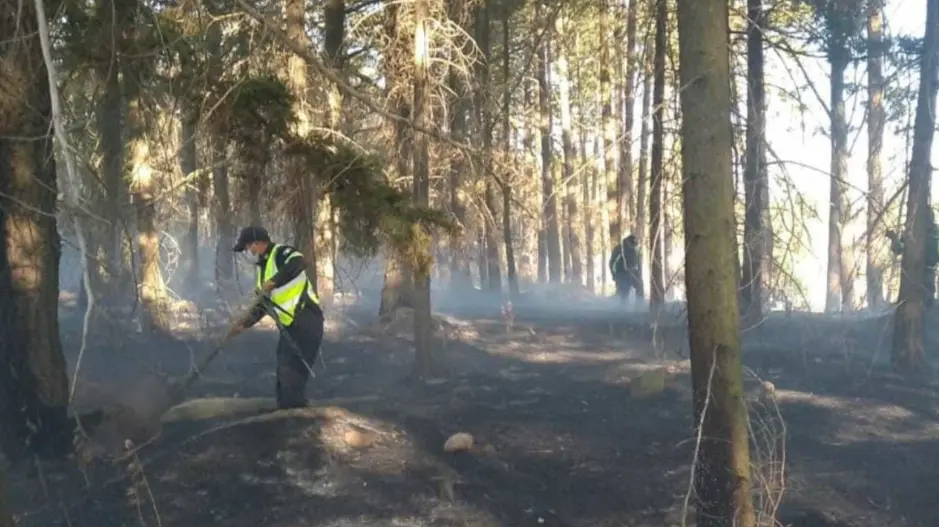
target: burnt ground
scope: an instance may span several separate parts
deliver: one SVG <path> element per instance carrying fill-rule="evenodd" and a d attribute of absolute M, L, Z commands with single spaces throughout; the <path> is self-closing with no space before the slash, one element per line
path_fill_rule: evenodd
<path fill-rule="evenodd" d="M 367 315 L 347 313 L 355 323 L 332 330 L 308 393 L 320 406 L 293 412 L 258 412 L 258 407 L 272 404 L 274 332 L 259 329 L 239 337 L 188 394 L 199 408 L 164 424 L 160 438 L 117 463 L 100 457 L 80 470 L 78 461 L 39 464 L 25 459 L 10 468 L 12 501 L 20 526 L 110 527 L 127 525 L 268 527 L 471 526 L 678 526 L 694 449 L 688 369 L 680 326 L 665 325 L 659 345 L 651 346 L 651 327 L 638 315 L 620 315 L 608 310 L 548 313 L 534 302 L 516 307 L 515 325 L 509 331 L 495 308 L 443 315 L 446 338 L 440 350 L 441 378 L 419 383 L 407 379 L 413 354 L 407 339 L 375 328 Z M 934 495 L 939 479 L 939 389 L 928 374 L 916 380 L 893 378 L 883 368 L 889 336 L 884 319 L 834 320 L 806 315 L 776 316 L 744 335 L 754 430 L 765 430 L 753 460 L 764 476 L 781 459 L 787 472 L 780 522 L 799 527 L 936 526 L 939 521 Z M 179 376 L 209 344 L 189 335 L 172 342 L 145 342 L 129 330 L 91 341 L 82 366 L 101 385 L 136 380 L 143 364 Z M 764 446 L 783 428 L 753 375 L 771 381 L 785 429 L 785 448 Z M 469 432 L 477 441 L 472 452 L 444 453 L 443 442 L 456 432 Z M 66 349 L 77 349 L 78 314 L 63 310 Z M 662 365 L 670 365 L 675 376 L 656 376 Z M 230 415 L 239 404 L 246 415 Z M 210 322 L 215 335 L 225 330 Z"/>

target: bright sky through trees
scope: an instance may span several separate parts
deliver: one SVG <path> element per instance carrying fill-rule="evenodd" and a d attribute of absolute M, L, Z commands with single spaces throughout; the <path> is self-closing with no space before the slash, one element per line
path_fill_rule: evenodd
<path fill-rule="evenodd" d="M 829 94 L 829 64 L 823 59 L 799 58 L 811 78 L 807 80 L 793 58 L 767 49 L 766 79 L 768 88 L 767 134 L 772 152 L 768 157 L 773 207 L 792 207 L 785 196 L 781 183 L 784 173 L 802 196 L 815 210 L 819 216 L 805 220 L 811 234 L 811 245 L 794 258 L 796 276 L 804 284 L 807 299 L 813 312 L 824 309 L 826 282 L 826 256 L 830 162 L 829 119 L 817 97 L 808 86 L 812 83 L 827 106 Z M 850 127 L 849 140 L 849 175 L 851 185 L 855 187 L 852 197 L 866 211 L 863 201 L 867 187 L 866 159 L 867 155 L 867 134 L 865 107 L 867 100 L 866 61 L 862 60 L 847 70 L 846 83 L 857 85 L 856 93 L 848 97 L 846 104 Z M 902 128 L 907 124 L 891 118 L 885 130 L 883 166 L 887 199 L 894 195 L 905 177 L 909 148 Z M 907 36 L 919 39 L 924 35 L 925 5 L 924 0 L 887 0 L 885 12 L 887 37 Z M 914 94 L 908 105 L 911 129 L 919 74 L 918 67 L 896 78 L 894 83 L 912 87 Z M 797 100 L 790 96 L 784 96 L 773 85 L 799 94 L 807 109 L 800 113 Z M 862 214 L 850 236 L 863 238 L 865 220 Z M 856 289 L 863 297 L 865 285 L 862 268 L 857 279 Z M 885 60 L 885 75 L 890 76 L 896 67 Z M 933 148 L 933 166 L 939 166 L 939 149 Z M 895 218 L 889 218 L 887 227 L 900 230 Z M 676 265 L 683 256 L 677 252 L 673 255 Z M 933 202 L 939 196 L 933 184 Z M 684 284 L 677 284 L 676 290 L 680 292 Z M 741 104 L 741 111 L 745 111 L 745 99 Z M 863 266 L 863 257 L 857 260 Z"/>
<path fill-rule="evenodd" d="M 785 168 L 795 184 L 816 207 L 819 217 L 811 226 L 812 239 L 811 254 L 805 254 L 798 260 L 797 271 L 806 286 L 812 310 L 822 310 L 824 306 L 827 232 L 830 153 L 827 116 L 813 95 L 806 94 L 802 97 L 810 110 L 804 115 L 805 129 L 803 134 L 800 115 L 792 110 L 792 104 L 771 96 L 768 114 L 768 137 L 780 158 L 806 165 L 789 164 Z M 866 63 L 862 62 L 849 69 L 846 81 L 860 85 L 861 89 L 846 102 L 851 128 L 849 139 L 850 156 L 849 171 L 851 184 L 862 190 L 867 188 L 866 158 L 867 152 L 865 105 L 867 100 L 866 87 Z M 925 17 L 925 2 L 921 0 L 888 0 L 885 11 L 888 35 L 923 38 Z M 897 130 L 899 123 L 891 121 L 886 126 L 883 158 L 887 197 L 893 195 L 905 176 L 905 164 L 910 152 L 904 133 Z M 805 59 L 803 63 L 823 97 L 828 97 L 828 64 L 822 60 Z M 776 54 L 768 53 L 767 81 L 789 86 L 793 84 Z M 910 83 L 915 92 L 920 74 L 917 68 L 897 80 L 901 83 Z M 861 292 L 865 287 L 863 276 L 859 276 L 855 287 Z M 853 235 L 864 236 L 863 219 Z M 771 179 L 779 175 L 781 167 L 770 169 Z M 933 166 L 939 165 L 939 155 L 934 147 Z M 915 98 L 909 108 L 911 117 L 915 109 Z M 856 190 L 855 197 L 863 200 L 863 194 Z M 888 65 L 884 71 L 889 75 L 893 68 Z M 933 184 L 933 202 L 938 194 Z M 774 183 L 771 190 L 779 189 Z"/>

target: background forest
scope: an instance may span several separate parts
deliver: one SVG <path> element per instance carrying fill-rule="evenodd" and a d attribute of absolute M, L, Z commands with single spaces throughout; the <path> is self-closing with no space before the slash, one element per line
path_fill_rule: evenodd
<path fill-rule="evenodd" d="M 361 321 L 351 305 L 378 316 L 385 329 L 406 319 L 416 379 L 432 379 L 460 368 L 449 341 L 459 340 L 438 312 L 457 309 L 491 313 L 515 343 L 530 337 L 511 333 L 538 309 L 555 309 L 555 322 L 601 312 L 585 331 L 595 336 L 620 326 L 639 327 L 659 363 L 675 348 L 681 365 L 666 367 L 661 392 L 683 368 L 696 420 L 684 428 L 715 432 L 694 451 L 699 527 L 708 515 L 759 526 L 769 507 L 766 496 L 750 500 L 750 457 L 764 459 L 746 422 L 747 359 L 740 359 L 747 331 L 805 312 L 838 314 L 839 329 L 813 329 L 837 341 L 846 361 L 861 344 L 889 348 L 893 375 L 929 372 L 930 320 L 920 282 L 926 263 L 932 168 L 939 159 L 932 144 L 939 73 L 939 7 L 936 0 L 688 0 L 323 0 L 144 0 L 7 0 L 0 7 L 0 219 L 5 239 L 0 258 L 0 319 L 0 361 L 9 366 L 1 376 L 0 433 L 11 466 L 28 451 L 53 456 L 75 450 L 72 417 L 85 359 L 96 384 L 122 377 L 128 349 L 180 349 L 205 341 L 250 296 L 255 270 L 230 250 L 240 227 L 255 224 L 303 251 L 336 333 L 329 337 L 342 350 Z M 643 298 L 622 307 L 614 300 L 609 255 L 631 233 L 639 240 Z M 708 492 L 706 478 L 729 467 L 748 485 L 722 484 Z M 899 231 L 908 242 L 903 251 L 891 252 L 889 231 Z M 9 513 L 0 498 L 0 527 L 12 526 Z M 757 330 L 763 343 L 773 341 L 776 329 Z M 868 339 L 865 324 L 883 331 Z"/>

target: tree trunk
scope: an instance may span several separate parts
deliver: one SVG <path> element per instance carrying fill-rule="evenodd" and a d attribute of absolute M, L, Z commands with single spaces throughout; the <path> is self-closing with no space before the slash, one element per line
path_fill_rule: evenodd
<path fill-rule="evenodd" d="M 432 346 L 432 327 L 430 270 L 433 262 L 422 263 L 410 262 L 413 275 L 415 308 L 414 319 L 415 364 L 413 373 L 420 378 L 431 377 L 434 369 L 434 356 Z M 431 102 L 426 93 L 429 80 L 429 58 L 428 54 L 426 28 L 429 10 L 425 0 L 416 0 L 415 8 L 413 103 L 413 119 L 416 127 L 426 129 L 431 121 L 430 109 Z M 429 140 L 426 133 L 414 130 L 414 171 L 413 190 L 415 202 L 419 205 L 429 206 Z M 421 257 L 431 260 L 429 235 L 423 232 L 418 232 L 418 241 L 422 245 L 417 250 L 422 252 Z M 415 225 L 413 229 L 420 231 L 422 227 Z"/>
<path fill-rule="evenodd" d="M 334 228 L 337 212 L 331 202 L 323 184 L 316 186 L 317 195 L 315 205 L 316 228 L 314 234 L 316 271 L 315 284 L 320 298 L 330 298 L 335 289 L 336 277 L 337 235 Z M 345 33 L 345 0 L 328 0 L 324 7 L 324 53 L 327 65 L 336 71 L 341 77 L 344 69 L 343 52 Z M 340 87 L 333 82 L 329 87 L 329 128 L 335 131 L 340 131 L 342 127 L 343 98 Z"/>
<path fill-rule="evenodd" d="M 314 208 L 316 196 L 315 186 L 305 159 L 301 156 L 286 160 L 286 177 L 292 191 L 288 200 L 294 235 L 293 245 L 307 257 L 307 273 L 318 293 L 322 296 L 318 281 L 318 268 L 323 255 L 315 247 Z M 310 112 L 307 95 L 308 85 L 308 65 L 302 57 L 292 53 L 287 57 L 285 76 L 295 99 L 293 114 L 296 119 L 291 131 L 294 137 L 300 142 L 307 139 L 312 129 L 314 116 Z M 312 42 L 306 31 L 306 0 L 285 0 L 284 6 L 286 17 L 285 32 L 288 39 L 297 46 L 307 49 L 312 48 Z"/>
<path fill-rule="evenodd" d="M 609 211 L 607 200 L 604 160 L 602 154 L 602 120 L 593 140 L 593 149 L 594 159 L 600 161 L 591 175 L 591 200 L 592 206 L 598 212 L 600 228 L 598 231 L 599 235 L 600 254 L 605 256 L 610 253 L 609 228 L 604 228 L 610 224 Z M 600 290 L 605 294 L 609 281 L 610 268 L 606 265 L 601 265 L 601 281 Z"/>
<path fill-rule="evenodd" d="M 0 370 L 0 445 L 10 459 L 21 458 L 26 448 L 42 456 L 63 456 L 70 450 L 72 435 L 67 413 L 69 393 L 66 366 L 59 335 L 58 309 L 60 241 L 55 218 L 57 185 L 51 134 L 51 103 L 48 80 L 37 30 L 37 14 L 33 3 L 6 2 L 0 9 L 0 34 L 8 36 L 0 44 L 0 62 L 3 66 L 3 88 L 0 92 L 0 232 L 3 238 L 0 249 L 0 364 L 5 365 Z M 8 511 L 0 511 L 0 524 L 8 521 Z"/>
<path fill-rule="evenodd" d="M 313 264 L 310 276 L 319 297 L 325 302 L 332 298 L 335 288 L 335 258 L 333 226 L 335 222 L 334 217 L 334 210 L 325 188 L 321 185 L 314 184 L 314 190 L 311 200 L 313 204 L 312 213 L 316 227 L 313 232 L 312 255 Z"/>
<path fill-rule="evenodd" d="M 768 255 L 764 254 L 764 210 L 768 204 L 763 203 L 764 190 L 767 180 L 763 172 L 762 151 L 765 147 L 765 115 L 764 60 L 762 31 L 766 25 L 763 10 L 763 0 L 748 0 L 747 53 L 747 75 L 748 105 L 746 139 L 746 161 L 744 178 L 745 194 L 744 259 L 742 273 L 742 297 L 744 304 L 744 313 L 749 321 L 754 322 L 762 319 L 763 307 L 764 263 Z"/>
<path fill-rule="evenodd" d="M 484 194 L 484 200 L 488 214 L 484 222 L 484 226 L 488 283 L 489 292 L 500 293 L 502 289 L 501 268 L 501 258 L 496 228 L 499 223 L 499 217 L 496 202 L 495 193 L 491 181 L 487 181 L 485 185 Z M 491 145 L 487 148 L 492 149 Z"/>
<path fill-rule="evenodd" d="M 732 138 L 729 51 L 728 3 L 722 0 L 698 0 L 678 3 L 678 23 L 681 70 L 682 150 L 684 219 L 687 261 L 695 263 L 685 269 L 695 422 L 700 443 L 695 478 L 698 527 L 755 527 L 756 521 L 751 495 L 748 420 L 741 373 L 738 303 L 738 279 L 733 270 L 736 250 L 733 198 Z"/>
<path fill-rule="evenodd" d="M 414 307 L 413 296 L 413 288 L 411 272 L 402 257 L 391 250 L 386 255 L 385 267 L 379 315 L 383 317 L 399 307 Z M 403 180 L 410 174 L 410 164 L 412 153 L 410 129 L 400 121 L 392 123 L 393 147 L 396 179 Z M 385 10 L 384 32 L 389 44 L 385 51 L 388 56 L 409 56 L 413 51 L 413 45 L 398 37 L 399 26 L 400 4 L 388 3 Z M 386 96 L 394 109 L 394 113 L 402 119 L 407 120 L 411 118 L 410 104 L 401 91 L 392 92 L 389 88 L 403 86 L 404 81 L 401 71 L 392 63 L 386 63 L 383 73 L 388 81 Z"/>
<path fill-rule="evenodd" d="M 243 182 L 242 193 L 242 197 L 239 201 L 248 203 L 246 223 L 253 225 L 261 225 L 263 221 L 261 210 L 261 206 L 263 187 L 263 180 L 266 166 L 266 162 L 260 162 L 249 160 L 243 160 L 241 164 L 245 167 L 241 178 Z M 306 191 L 301 188 L 300 192 Z"/>
<path fill-rule="evenodd" d="M 489 281 L 488 274 L 488 261 L 486 249 L 486 244 L 485 231 L 480 229 L 477 235 L 477 252 L 476 250 L 477 266 L 479 271 L 480 283 L 480 290 L 485 289 Z"/>
<path fill-rule="evenodd" d="M 217 130 L 212 132 L 212 154 L 213 165 L 212 178 L 214 199 L 213 204 L 213 216 L 217 234 L 215 276 L 216 284 L 219 289 L 224 289 L 234 278 L 235 269 L 234 254 L 231 250 L 235 243 L 235 229 L 232 214 L 228 167 L 221 161 L 226 157 L 227 145 Z"/>
<path fill-rule="evenodd" d="M 651 209 L 648 197 L 649 175 L 650 119 L 652 111 L 651 103 L 653 88 L 653 76 L 649 64 L 650 55 L 647 50 L 643 59 L 643 92 L 641 114 L 640 149 L 638 179 L 637 183 L 636 234 L 640 249 L 639 267 L 639 285 L 637 293 L 637 297 L 644 297 L 644 269 L 649 268 L 648 261 L 651 254 L 650 250 L 641 250 L 646 238 L 646 232 L 647 216 Z"/>
<path fill-rule="evenodd" d="M 671 209 L 672 200 L 671 193 L 672 179 L 679 179 L 680 175 L 674 174 L 674 166 L 664 167 L 663 161 L 662 182 L 662 228 L 664 241 L 662 255 L 664 282 L 664 295 L 666 300 L 673 299 L 675 273 L 673 267 L 671 258 L 673 249 L 673 242 L 675 226 L 674 221 L 674 215 Z M 674 101 L 675 106 L 678 106 L 678 101 Z"/>
<path fill-rule="evenodd" d="M 123 41 L 122 35 L 126 16 L 120 8 L 123 3 L 104 0 L 99 0 L 96 5 L 96 17 L 103 26 L 99 43 L 100 58 L 95 65 L 95 73 L 103 91 L 95 107 L 95 117 L 99 138 L 97 151 L 100 158 L 100 175 L 105 191 L 105 216 L 110 222 L 105 231 L 104 242 L 100 244 L 103 251 L 104 263 L 94 263 L 94 268 L 104 267 L 102 274 L 110 296 L 116 294 L 129 283 L 130 277 L 124 257 L 124 226 L 125 222 L 124 209 L 128 201 L 128 188 L 124 176 L 124 159 L 122 134 L 123 124 L 123 104 L 120 77 L 120 69 L 117 60 Z"/>
<path fill-rule="evenodd" d="M 149 143 L 144 130 L 144 121 L 139 100 L 135 100 L 130 103 L 129 118 L 129 141 L 132 196 L 136 214 L 138 234 L 137 240 L 140 269 L 139 293 L 142 307 L 142 325 L 147 332 L 168 334 L 171 330 L 169 321 L 168 298 L 161 268 L 160 249 L 160 236 L 156 223 L 154 170 L 150 163 Z"/>
<path fill-rule="evenodd" d="M 469 262 L 468 248 L 466 244 L 467 226 L 466 208 L 461 197 L 461 190 L 466 171 L 466 162 L 461 153 L 456 153 L 451 157 L 448 175 L 448 184 L 449 207 L 451 213 L 462 228 L 462 232 L 453 232 L 450 236 L 450 287 L 455 291 L 465 291 L 472 288 L 472 280 Z M 466 92 L 465 86 L 457 71 L 450 71 L 448 81 L 454 97 L 452 109 L 449 113 L 449 130 L 455 140 L 462 142 L 467 139 L 466 127 L 467 115 Z"/>
<path fill-rule="evenodd" d="M 538 198 L 539 190 L 539 177 L 537 168 L 537 157 L 534 146 L 535 131 L 538 127 L 537 121 L 538 113 L 531 110 L 534 104 L 534 90 L 531 83 L 525 83 L 523 88 L 524 94 L 525 107 L 529 109 L 524 118 L 524 135 L 522 143 L 523 147 L 524 170 L 525 180 L 531 182 L 528 186 L 532 187 L 531 201 L 537 207 L 540 202 Z M 541 251 L 542 214 L 538 214 L 532 221 L 533 225 L 534 236 L 526 236 L 526 245 L 533 243 L 533 251 L 526 252 L 527 269 L 533 283 L 538 282 L 543 283 L 546 278 L 546 263 L 542 266 Z"/>
<path fill-rule="evenodd" d="M 621 241 L 623 228 L 621 213 L 619 209 L 620 197 L 623 190 L 618 185 L 616 161 L 617 155 L 617 127 L 614 117 L 614 107 L 611 78 L 612 61 L 610 55 L 610 46 L 608 32 L 610 25 L 609 4 L 610 0 L 600 0 L 600 10 L 597 29 L 600 35 L 600 47 L 598 57 L 598 69 L 600 94 L 603 158 L 604 162 L 603 187 L 605 191 L 606 201 L 605 206 L 609 216 L 609 238 L 611 247 Z"/>
<path fill-rule="evenodd" d="M 642 60 L 636 52 L 637 46 L 636 40 L 638 0 L 622 0 L 629 3 L 627 9 L 625 74 L 623 94 L 624 104 L 622 128 L 623 132 L 620 144 L 620 158 L 618 178 L 622 191 L 620 195 L 621 202 L 619 207 L 627 224 L 635 224 L 638 211 L 641 210 L 641 205 L 635 205 L 633 200 L 637 198 L 633 184 L 633 139 L 635 95 L 636 87 L 636 68 Z M 640 243 L 642 243 L 642 237 L 638 236 Z"/>
<path fill-rule="evenodd" d="M 885 268 L 889 257 L 882 214 L 884 206 L 884 187 L 882 165 L 882 155 L 885 124 L 883 58 L 884 51 L 883 32 L 883 9 L 882 0 L 870 0 L 867 29 L 868 49 L 868 151 L 867 165 L 869 190 L 867 201 L 866 260 L 867 302 L 869 309 L 880 311 L 885 303 L 883 281 Z"/>
<path fill-rule="evenodd" d="M 569 201 L 567 198 L 567 188 L 563 181 L 563 177 L 559 172 L 563 172 L 563 161 L 562 166 L 554 170 L 556 177 L 555 181 L 561 181 L 556 191 L 564 198 L 558 201 L 561 206 L 560 228 L 561 232 L 561 250 L 563 266 L 562 267 L 562 281 L 568 282 L 572 273 L 572 263 L 570 247 L 571 227 L 569 216 Z"/>
<path fill-rule="evenodd" d="M 926 271 L 925 252 L 927 240 L 927 210 L 930 205 L 931 154 L 936 124 L 934 109 L 939 88 L 939 0 L 928 0 L 925 36 L 921 60 L 920 79 L 910 168 L 906 227 L 904 236 L 907 241 L 902 258 L 902 272 L 898 307 L 896 311 L 892 352 L 892 364 L 897 371 L 908 373 L 922 370 L 926 365 L 924 350 L 925 314 L 923 279 Z"/>
<path fill-rule="evenodd" d="M 211 181 L 213 192 L 212 214 L 217 238 L 215 250 L 215 277 L 216 287 L 219 292 L 226 290 L 235 278 L 235 256 L 232 251 L 235 241 L 235 227 L 231 202 L 231 191 L 228 165 L 223 162 L 228 156 L 228 145 L 225 139 L 224 131 L 217 126 L 210 126 L 208 133 L 211 147 L 212 173 Z M 216 81 L 222 77 L 221 48 L 222 33 L 220 23 L 211 23 L 206 31 L 206 45 L 209 56 L 208 78 L 212 81 Z"/>
<path fill-rule="evenodd" d="M 512 93 L 510 89 L 511 61 L 510 46 L 511 42 L 510 21 L 511 11 L 503 6 L 502 19 L 502 76 L 505 87 L 503 92 L 502 111 L 502 125 L 504 150 L 507 156 L 512 151 L 511 122 L 511 107 Z M 502 228 L 506 255 L 507 277 L 509 284 L 509 294 L 511 299 L 517 299 L 520 292 L 515 257 L 511 219 L 512 201 L 512 186 L 514 182 L 507 173 L 502 188 Z"/>
<path fill-rule="evenodd" d="M 831 127 L 831 170 L 827 281 L 826 311 L 833 312 L 841 309 L 848 311 L 853 310 L 853 247 L 846 246 L 851 241 L 844 239 L 845 227 L 849 224 L 851 216 L 850 201 L 846 180 L 847 176 L 847 126 L 844 97 L 845 85 L 845 72 L 850 62 L 850 55 L 847 47 L 836 42 L 828 53 L 831 68 L 830 89 Z"/>
<path fill-rule="evenodd" d="M 186 199 L 188 207 L 189 221 L 184 253 L 189 259 L 189 265 L 188 274 L 185 279 L 186 288 L 189 292 L 193 292 L 200 288 L 202 283 L 200 279 L 199 236 L 199 220 L 201 199 L 199 191 L 200 181 L 186 181 Z M 194 105 L 185 104 L 181 122 L 181 134 L 180 167 L 184 178 L 190 178 L 198 167 L 197 144 L 197 128 L 199 119 Z M 200 180 L 205 178 L 200 176 Z"/>
<path fill-rule="evenodd" d="M 585 126 L 580 126 L 578 133 L 580 170 L 581 174 L 581 195 L 584 211 L 583 215 L 585 242 L 586 264 L 586 288 L 596 294 L 597 286 L 595 252 L 595 209 L 591 200 L 592 195 L 591 188 L 593 170 L 587 169 L 588 162 L 587 155 L 587 130 Z M 579 61 L 574 65 L 575 89 L 576 93 L 583 94 L 583 81 Z M 583 97 L 578 97 L 576 101 L 577 115 L 580 122 L 584 122 L 586 119 L 583 102 Z"/>
<path fill-rule="evenodd" d="M 509 294 L 511 299 L 517 299 L 519 295 L 520 291 L 513 244 L 513 239 L 511 221 L 512 190 L 511 185 L 504 185 L 502 195 L 502 206 L 503 210 L 502 223 L 503 234 L 506 253 L 507 269 L 507 276 L 509 288 Z"/>
<path fill-rule="evenodd" d="M 547 279 L 552 283 L 560 283 L 562 278 L 562 260 L 558 211 L 558 203 L 552 167 L 553 163 L 552 138 L 552 111 L 550 102 L 551 94 L 549 67 L 551 63 L 550 31 L 546 30 L 539 52 L 537 74 L 539 85 L 538 97 L 539 101 L 542 174 L 542 206 L 544 217 L 545 252 L 547 259 Z M 543 11 L 540 1 L 536 5 L 536 20 L 543 24 Z"/>
<path fill-rule="evenodd" d="M 665 61 L 668 43 L 666 38 L 667 22 L 667 7 L 666 0 L 656 0 L 654 71 L 653 105 L 654 109 L 651 155 L 651 182 L 649 215 L 650 219 L 650 243 L 651 277 L 650 306 L 654 312 L 663 306 L 665 297 L 664 257 L 665 253 L 665 241 L 663 219 L 663 188 L 664 168 L 663 164 L 664 130 Z"/>
<path fill-rule="evenodd" d="M 345 33 L 345 0 L 326 0 L 324 8 L 324 46 L 325 56 L 328 66 L 341 73 L 343 66 L 343 49 Z M 332 84 L 329 90 L 329 120 L 330 128 L 334 130 L 340 130 L 343 103 L 342 94 L 338 85 Z"/>
<path fill-rule="evenodd" d="M 491 182 L 493 165 L 492 158 L 493 120 L 490 107 L 490 73 L 491 53 L 490 2 L 487 0 L 477 7 L 475 22 L 475 38 L 483 55 L 476 70 L 477 84 L 475 99 L 478 138 L 484 160 L 483 176 L 485 180 L 484 189 L 484 202 L 485 208 L 482 220 L 484 237 L 488 283 L 486 288 L 492 292 L 500 292 L 502 288 L 499 246 L 496 235 L 498 220 L 494 190 Z"/>
<path fill-rule="evenodd" d="M 568 24 L 563 16 L 557 16 L 556 26 L 558 45 L 556 55 L 560 101 L 559 101 L 561 116 L 563 160 L 562 171 L 562 179 L 565 190 L 565 203 L 568 213 L 567 223 L 568 229 L 568 244 L 570 248 L 571 270 L 569 281 L 578 284 L 583 284 L 583 242 L 579 235 L 579 230 L 581 221 L 577 202 L 578 182 L 575 177 L 574 162 L 576 154 L 573 147 L 571 100 L 571 74 L 569 65 L 567 39 L 573 37 L 567 33 Z"/>

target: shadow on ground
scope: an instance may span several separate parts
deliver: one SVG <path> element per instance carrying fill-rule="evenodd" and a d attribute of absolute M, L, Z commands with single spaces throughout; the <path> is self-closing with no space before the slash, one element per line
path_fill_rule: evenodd
<path fill-rule="evenodd" d="M 516 321 L 535 333 L 506 335 L 495 312 L 472 342 L 451 341 L 441 355 L 451 374 L 430 383 L 405 382 L 412 356 L 406 341 L 394 337 L 350 336 L 324 346 L 325 363 L 309 392 L 316 399 L 374 394 L 379 398 L 342 405 L 352 417 L 331 419 L 318 414 L 277 416 L 262 421 L 223 419 L 168 424 L 160 440 L 140 453 L 147 485 L 130 485 L 125 462 L 116 467 L 94 466 L 88 488 L 73 464 L 45 468 L 42 479 L 28 462 L 17 465 L 14 498 L 22 526 L 137 526 L 142 515 L 153 526 L 156 509 L 164 526 L 368 526 L 402 525 L 636 527 L 678 525 L 677 510 L 686 492 L 693 446 L 687 374 L 651 398 L 630 397 L 629 381 L 653 361 L 643 333 L 603 334 L 608 321 Z M 917 387 L 877 374 L 859 378 L 856 367 L 838 354 L 792 350 L 793 331 L 768 328 L 746 359 L 753 370 L 774 381 L 788 430 L 789 482 L 781 519 L 797 527 L 939 526 L 931 490 L 939 480 L 932 469 L 939 464 L 939 450 L 929 435 L 936 436 L 935 392 L 927 383 Z M 247 335 L 208 371 L 191 396 L 270 397 L 273 387 L 273 335 L 257 332 Z M 375 443 L 357 448 L 337 439 L 336 426 L 348 428 L 351 419 L 377 434 Z M 474 434 L 478 447 L 471 453 L 445 454 L 441 446 L 449 435 L 463 431 Z M 185 371 L 191 352 L 179 344 L 158 351 L 174 371 Z M 126 495 L 130 486 L 144 497 L 139 510 Z M 191 349 L 207 348 L 205 343 L 189 343 Z M 771 332 L 787 333 L 789 342 Z"/>

